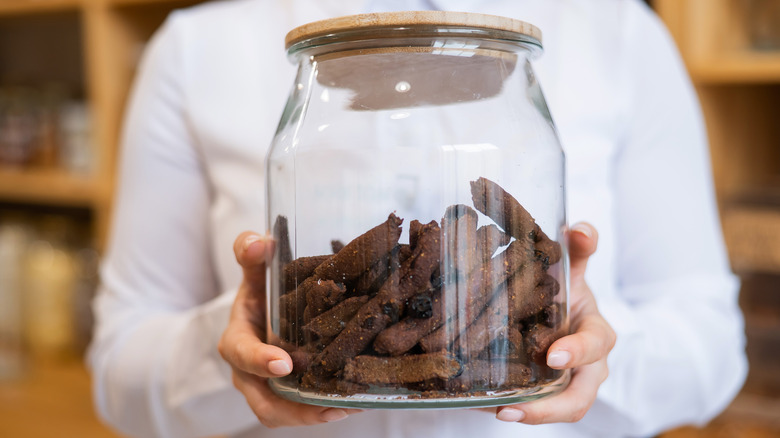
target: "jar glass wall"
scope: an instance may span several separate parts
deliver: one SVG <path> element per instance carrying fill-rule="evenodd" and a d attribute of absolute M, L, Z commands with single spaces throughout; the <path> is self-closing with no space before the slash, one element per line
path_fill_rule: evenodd
<path fill-rule="evenodd" d="M 545 366 L 546 349 L 553 340 L 567 333 L 567 260 L 565 248 L 564 156 L 529 60 L 541 49 L 535 32 L 520 32 L 503 24 L 481 25 L 480 15 L 427 12 L 404 15 L 401 23 L 397 14 L 370 14 L 372 26 L 357 25 L 306 36 L 290 43 L 289 55 L 300 67 L 267 161 L 269 223 L 277 243 L 269 280 L 269 341 L 287 350 L 295 362 L 291 376 L 270 380 L 275 391 L 292 400 L 332 406 L 411 408 L 498 405 L 528 400 L 559 391 L 568 381 L 568 374 Z"/>

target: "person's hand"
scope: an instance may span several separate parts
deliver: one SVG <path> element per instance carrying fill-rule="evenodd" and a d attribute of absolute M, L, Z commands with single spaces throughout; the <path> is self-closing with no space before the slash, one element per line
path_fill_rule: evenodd
<path fill-rule="evenodd" d="M 273 242 L 270 237 L 244 231 L 234 242 L 234 252 L 238 263 L 242 266 L 244 278 L 240 286 L 232 308 L 229 323 L 220 340 L 218 347 L 219 353 L 232 366 L 233 384 L 245 397 L 251 409 L 263 425 L 272 428 L 287 426 L 312 425 L 344 419 L 358 410 L 312 406 L 289 401 L 276 395 L 268 385 L 267 378 L 285 376 L 292 371 L 292 359 L 283 349 L 263 343 L 266 320 L 265 308 L 266 300 L 266 265 L 272 256 Z"/>
<path fill-rule="evenodd" d="M 570 271 L 571 285 L 570 302 L 572 335 L 560 338 L 550 346 L 547 355 L 547 365 L 555 369 L 572 369 L 572 378 L 567 388 L 556 396 L 518 405 L 498 407 L 496 417 L 500 420 L 510 422 L 521 422 L 527 424 L 537 424 L 563 422 L 576 422 L 582 419 L 595 401 L 598 389 L 608 375 L 607 356 L 615 344 L 616 336 L 613 330 L 599 312 L 594 297 L 584 278 L 588 258 L 597 250 L 598 233 L 592 225 L 585 223 L 578 223 L 571 228 L 569 236 Z"/>

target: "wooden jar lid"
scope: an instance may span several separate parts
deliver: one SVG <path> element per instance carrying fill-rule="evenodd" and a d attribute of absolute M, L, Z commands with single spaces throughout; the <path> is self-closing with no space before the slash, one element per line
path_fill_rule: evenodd
<path fill-rule="evenodd" d="M 472 30 L 495 31 L 507 34 L 516 34 L 518 40 L 529 40 L 541 46 L 541 31 L 533 25 L 519 20 L 500 16 L 472 13 L 441 11 L 405 11 L 403 12 L 371 13 L 354 15 L 335 18 L 314 22 L 295 28 L 286 35 L 285 45 L 287 49 L 296 44 L 313 38 L 333 36 L 335 41 L 340 40 L 335 35 L 355 31 L 361 31 L 380 30 L 384 28 L 403 29 L 403 36 L 430 35 L 431 27 L 446 27 Z M 423 31 L 428 28 L 428 32 Z"/>

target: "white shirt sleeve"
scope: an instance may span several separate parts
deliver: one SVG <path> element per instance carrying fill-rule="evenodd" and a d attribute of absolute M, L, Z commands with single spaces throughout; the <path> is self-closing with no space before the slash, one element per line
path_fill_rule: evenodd
<path fill-rule="evenodd" d="M 704 123 L 696 96 L 673 42 L 657 17 L 638 2 L 630 1 L 623 17 L 627 31 L 625 64 L 615 68 L 625 68 L 628 121 L 614 164 L 615 223 L 617 290 L 616 297 L 599 297 L 599 308 L 618 333 L 617 344 L 609 358 L 610 376 L 601 388 L 597 402 L 581 423 L 585 428 L 628 436 L 650 435 L 684 423 L 705 423 L 726 407 L 743 383 L 747 368 L 744 350 L 743 320 L 737 303 L 738 281 L 730 271 L 721 232 L 714 195 Z"/>
<path fill-rule="evenodd" d="M 96 330 L 88 358 L 94 381 L 94 394 L 100 417 L 123 433 L 135 436 L 205 436 L 237 431 L 257 423 L 241 394 L 232 387 L 230 370 L 215 348 L 226 324 L 235 291 L 216 296 L 218 288 L 213 266 L 208 231 L 210 189 L 188 121 L 179 76 L 180 42 L 170 20 L 151 42 L 143 60 L 130 103 L 123 134 L 120 176 L 111 241 L 102 268 L 102 285 L 95 300 Z"/>

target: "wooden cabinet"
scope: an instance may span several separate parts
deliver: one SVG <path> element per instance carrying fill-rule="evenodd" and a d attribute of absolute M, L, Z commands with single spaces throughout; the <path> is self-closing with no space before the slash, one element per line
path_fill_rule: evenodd
<path fill-rule="evenodd" d="M 776 121 L 780 108 L 780 3 L 776 0 L 655 0 L 655 6 L 675 37 L 697 89 L 707 121 L 716 186 L 726 236 L 734 268 L 741 273 L 751 272 L 780 273 L 780 215 L 780 145 L 780 124 Z M 760 32 L 757 28 L 770 27 L 768 31 Z M 762 23 L 771 22 L 771 27 Z"/>
<path fill-rule="evenodd" d="M 145 43 L 171 10 L 199 3 L 192 0 L 0 0 L 0 257 L 5 264 L 9 262 L 9 254 L 17 254 L 19 258 L 0 268 L 0 311 L 0 319 L 9 314 L 10 303 L 23 314 L 21 301 L 30 301 L 30 286 L 24 282 L 28 234 L 36 235 L 28 242 L 46 238 L 40 230 L 28 233 L 43 223 L 60 236 L 66 236 L 72 254 L 82 256 L 80 248 L 103 249 L 110 219 L 119 132 L 126 99 L 137 64 Z M 112 437 L 117 435 L 98 423 L 92 408 L 88 377 L 80 356 L 89 331 L 82 327 L 74 327 L 78 342 L 66 342 L 68 352 L 63 356 L 39 356 L 25 332 L 35 318 L 26 315 L 14 318 L 19 324 L 11 327 L 7 321 L 0 325 L 0 436 L 38 437 L 57 436 Z M 30 120 L 43 127 L 42 105 L 56 97 L 59 104 L 75 103 L 77 108 L 87 108 L 91 119 L 86 150 L 82 151 L 88 164 L 75 166 L 63 159 L 65 142 L 57 136 L 38 135 L 32 155 L 19 154 L 12 145 L 22 143 Z M 38 294 L 58 302 L 69 301 L 50 312 L 74 312 L 80 325 L 87 324 L 88 304 L 81 285 L 73 290 L 38 288 Z M 47 107 L 49 118 L 59 114 Z M 74 226 L 59 227 L 63 220 Z"/>
<path fill-rule="evenodd" d="M 17 210 L 33 207 L 73 207 L 87 210 L 92 214 L 91 245 L 102 248 L 105 242 L 110 217 L 118 139 L 123 109 L 137 62 L 147 40 L 172 9 L 199 3 L 192 0 L 2 0 L 0 4 L 0 90 L 21 87 L 39 89 L 53 83 L 66 90 L 67 97 L 85 102 L 91 116 L 91 160 L 89 171 L 72 172 L 57 164 L 0 164 L 0 213 L 10 204 Z"/>
<path fill-rule="evenodd" d="M 675 38 L 698 92 L 706 119 L 711 147 L 713 168 L 724 233 L 732 266 L 742 280 L 740 303 L 745 314 L 748 358 L 750 362 L 749 375 L 742 394 L 723 416 L 733 422 L 752 422 L 750 427 L 720 425 L 723 430 L 731 428 L 734 436 L 764 436 L 737 433 L 759 424 L 770 425 L 772 434 L 780 433 L 780 411 L 778 407 L 780 394 L 780 122 L 780 0 L 655 0 L 653 4 Z M 691 434 L 674 436 L 704 436 Z"/>

